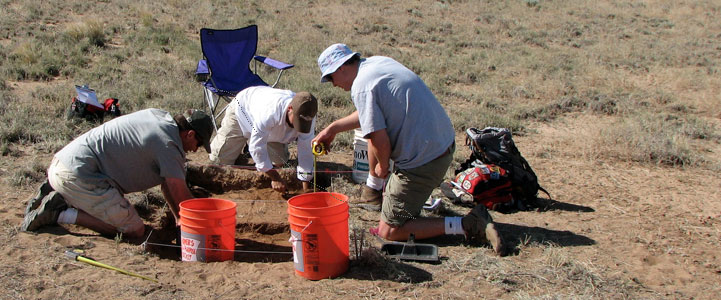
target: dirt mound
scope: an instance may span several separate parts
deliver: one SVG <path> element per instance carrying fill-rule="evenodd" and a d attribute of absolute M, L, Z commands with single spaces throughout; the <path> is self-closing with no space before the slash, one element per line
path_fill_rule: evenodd
<path fill-rule="evenodd" d="M 252 189 L 250 188 L 263 189 L 271 187 L 271 178 L 264 173 L 256 171 L 253 166 L 225 166 L 194 163 L 190 162 L 186 164 L 187 170 L 187 182 L 191 185 L 201 187 L 213 193 L 219 194 L 230 191 Z M 331 174 L 344 174 L 342 176 L 349 178 L 349 173 L 333 173 L 339 171 L 349 171 L 350 169 L 346 166 L 341 164 L 325 162 L 319 162 L 316 167 L 321 171 L 317 173 L 317 187 L 323 189 L 327 188 L 330 184 L 331 178 Z M 282 178 L 286 183 L 289 190 L 300 190 L 302 187 L 301 182 L 297 180 L 295 168 L 282 168 L 277 170 Z"/>

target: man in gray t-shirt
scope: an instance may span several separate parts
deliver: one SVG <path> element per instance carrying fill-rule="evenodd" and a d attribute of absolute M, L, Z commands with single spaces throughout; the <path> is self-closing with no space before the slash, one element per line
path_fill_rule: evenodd
<path fill-rule="evenodd" d="M 369 174 L 368 181 L 362 188 L 361 202 L 364 208 L 371 203 L 381 207 L 381 218 L 378 228 L 372 231 L 383 238 L 391 240 L 405 240 L 413 233 L 418 240 L 446 234 L 457 234 L 489 240 L 497 253 L 501 254 L 503 250 L 501 237 L 484 206 L 479 204 L 465 217 L 428 218 L 419 216 L 424 203 L 430 196 L 433 189 L 441 183 L 452 160 L 455 147 L 455 132 L 451 122 L 443 107 L 424 83 L 415 73 L 391 58 L 379 56 L 361 58 L 359 53 L 351 51 L 345 44 L 333 44 L 318 57 L 318 64 L 321 71 L 321 82 L 330 82 L 335 86 L 350 92 L 356 111 L 332 123 L 318 134 L 314 141 L 329 146 L 337 133 L 360 127 L 364 137 L 368 139 Z M 384 192 L 380 191 L 385 177 L 389 177 Z M 394 170 L 389 170 L 389 159 L 394 160 Z"/>
<path fill-rule="evenodd" d="M 177 221 L 180 202 L 193 197 L 185 182 L 185 156 L 187 151 L 195 151 L 202 146 L 209 152 L 209 142 L 213 127 L 210 117 L 201 111 L 193 110 L 174 116 L 160 109 L 146 109 L 116 118 L 81 135 L 55 154 L 48 171 L 48 182 L 42 185 L 37 196 L 29 201 L 22 227 L 26 231 L 33 231 L 42 226 L 58 223 L 76 224 L 107 235 L 122 233 L 131 238 L 143 237 L 144 224 L 131 204 L 124 198 L 124 194 L 142 191 L 159 185 Z"/>

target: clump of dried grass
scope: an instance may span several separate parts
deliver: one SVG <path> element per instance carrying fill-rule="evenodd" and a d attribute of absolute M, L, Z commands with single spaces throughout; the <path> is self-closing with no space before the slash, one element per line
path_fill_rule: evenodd
<path fill-rule="evenodd" d="M 82 22 L 77 22 L 68 24 L 63 32 L 70 41 L 76 43 L 80 42 L 84 39 L 87 39 L 89 44 L 100 47 L 104 46 L 107 38 L 104 32 L 103 24 L 99 20 L 89 19 Z"/>

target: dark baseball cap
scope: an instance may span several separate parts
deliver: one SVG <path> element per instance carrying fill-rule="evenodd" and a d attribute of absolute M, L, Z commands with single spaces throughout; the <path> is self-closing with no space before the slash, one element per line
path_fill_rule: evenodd
<path fill-rule="evenodd" d="M 214 130 L 214 126 L 212 122 L 211 117 L 201 110 L 189 109 L 184 114 L 184 116 L 202 143 L 206 151 L 209 153 L 211 152 L 210 145 L 210 139 L 212 135 Z"/>
<path fill-rule="evenodd" d="M 311 129 L 313 119 L 316 115 L 318 110 L 317 99 L 313 95 L 308 92 L 300 92 L 295 94 L 291 102 L 293 110 L 292 122 L 295 130 L 302 133 L 308 133 Z"/>

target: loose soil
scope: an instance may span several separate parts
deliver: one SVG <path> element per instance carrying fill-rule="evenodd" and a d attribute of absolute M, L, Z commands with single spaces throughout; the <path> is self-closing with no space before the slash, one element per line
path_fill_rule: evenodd
<path fill-rule="evenodd" d="M 676 168 L 592 159 L 579 154 L 585 146 L 581 138 L 588 124 L 599 121 L 595 117 L 571 116 L 551 123 L 534 125 L 535 133 L 516 137 L 516 142 L 539 176 L 540 182 L 552 195 L 541 208 L 531 211 L 492 213 L 511 251 L 507 257 L 497 257 L 486 244 L 464 243 L 460 236 L 425 240 L 440 247 L 441 262 L 436 264 L 397 261 L 384 258 L 377 252 L 380 241 L 364 233 L 378 222 L 378 214 L 351 207 L 351 266 L 347 273 L 333 280 L 310 281 L 294 274 L 287 221 L 286 200 L 299 192 L 296 185 L 285 195 L 268 188 L 267 178 L 253 171 L 201 166 L 208 161 L 203 153 L 194 153 L 189 156 L 199 168 L 191 168 L 193 191 L 199 197 L 217 197 L 237 202 L 236 253 L 233 261 L 206 263 L 180 262 L 178 248 L 171 246 L 146 246 L 102 236 L 75 226 L 48 226 L 36 233 L 18 232 L 26 201 L 32 195 L 34 187 L 14 187 L 3 181 L 0 187 L 0 240 L 4 241 L 0 251 L 0 284 L 5 291 L 0 298 L 17 299 L 113 298 L 198 299 L 296 298 L 305 299 L 328 298 L 522 298 L 547 295 L 565 295 L 570 298 L 650 298 L 713 299 L 720 293 L 721 265 L 718 248 L 721 237 L 721 202 L 718 193 L 721 174 L 706 169 Z M 158 188 L 147 192 L 128 195 L 149 227 L 153 229 L 149 242 L 176 246 L 178 233 L 171 221 Z M 69 260 L 62 253 L 69 249 L 80 249 L 100 262 L 158 279 L 159 284 Z M 50 154 L 28 154 L 20 159 L 3 159 L 0 163 L 0 175 L 7 177 L 29 159 L 49 164 Z M 349 173 L 337 173 L 325 188 L 357 197 L 359 185 L 348 183 Z M 326 169 L 348 171 L 352 160 L 351 151 L 339 151 L 321 160 L 334 163 Z M 444 200 L 444 208 L 426 215 L 440 216 L 463 215 L 470 209 Z M 222 185 L 199 184 L 201 179 L 224 177 Z M 469 154 L 468 149 L 459 146 L 455 156 L 457 163 Z M 274 253 L 259 253 L 242 251 L 270 251 Z"/>

